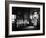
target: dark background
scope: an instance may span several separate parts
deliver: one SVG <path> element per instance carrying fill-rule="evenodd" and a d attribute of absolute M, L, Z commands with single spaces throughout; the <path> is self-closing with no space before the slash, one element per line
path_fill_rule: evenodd
<path fill-rule="evenodd" d="M 12 7 L 12 14 L 16 15 L 16 19 L 15 20 L 16 22 L 14 23 L 12 25 L 12 31 L 18 31 L 31 30 L 40 30 L 40 8 L 32 8 L 20 7 Z M 34 24 L 30 22 L 31 20 L 29 17 L 30 13 L 31 14 L 33 15 L 35 11 L 38 12 L 39 16 L 38 23 L 37 21 L 37 26 L 32 25 Z M 16 24 L 17 20 L 22 19 L 24 20 L 25 19 L 24 16 L 25 14 L 28 18 L 27 19 L 29 22 L 30 23 L 25 25 L 27 26 L 24 26 L 24 24 L 19 24 L 21 25 L 17 28 L 16 26 L 18 25 Z M 28 29 L 24 29 L 24 28 L 29 26 L 33 26 L 36 28 L 31 29 L 26 28 Z M 18 17 L 19 15 L 19 19 Z"/>

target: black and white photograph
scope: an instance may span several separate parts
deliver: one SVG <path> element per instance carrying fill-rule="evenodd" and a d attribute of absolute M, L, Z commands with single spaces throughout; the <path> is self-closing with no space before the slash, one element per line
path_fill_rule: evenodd
<path fill-rule="evenodd" d="M 40 8 L 33 8 L 21 7 L 12 7 L 12 31 L 18 31 L 31 30 L 40 30 Z"/>
<path fill-rule="evenodd" d="M 7 34 L 8 32 L 8 36 L 18 36 L 16 35 L 21 36 L 23 36 L 30 35 L 28 36 L 32 35 L 30 36 L 37 35 L 44 35 L 44 22 L 43 24 L 44 20 L 44 12 L 43 14 L 44 10 L 44 3 L 40 3 L 30 2 L 31 3 L 27 2 L 18 2 L 20 3 L 16 2 L 17 3 L 8 3 L 8 13 L 7 11 L 8 17 L 8 23 L 7 21 L 8 24 L 7 29 L 8 27 L 7 31 L 8 30 Z"/>

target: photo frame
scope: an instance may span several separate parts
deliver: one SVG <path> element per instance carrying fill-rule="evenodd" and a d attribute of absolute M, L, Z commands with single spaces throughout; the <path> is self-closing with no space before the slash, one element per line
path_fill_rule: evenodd
<path fill-rule="evenodd" d="M 18 37 L 25 36 L 31 36 L 44 35 L 45 33 L 45 3 L 37 2 L 24 2 L 20 1 L 22 2 L 18 1 L 6 1 L 5 4 L 5 36 L 8 37 L 16 37 L 20 36 Z"/>

